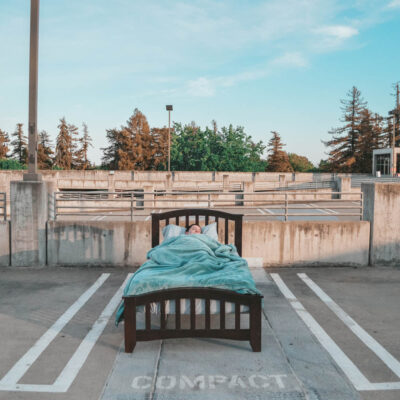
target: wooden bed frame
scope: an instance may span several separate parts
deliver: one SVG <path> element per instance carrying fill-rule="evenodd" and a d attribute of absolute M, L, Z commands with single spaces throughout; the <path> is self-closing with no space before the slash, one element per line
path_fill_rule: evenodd
<path fill-rule="evenodd" d="M 219 338 L 245 341 L 249 341 L 253 352 L 261 352 L 261 317 L 262 309 L 261 305 L 262 295 L 242 294 L 229 290 L 205 287 L 191 287 L 189 288 L 177 288 L 155 291 L 139 295 L 124 296 L 124 310 L 125 352 L 132 353 L 137 341 L 146 341 L 159 339 L 196 337 Z M 152 214 L 152 247 L 159 245 L 160 229 L 160 224 L 163 220 L 167 226 L 173 218 L 173 223 L 179 225 L 180 217 L 185 217 L 185 226 L 189 225 L 190 216 L 195 216 L 195 223 L 199 224 L 200 217 L 205 217 L 205 224 L 211 223 L 210 217 L 214 217 L 216 224 L 220 226 L 220 220 L 225 219 L 224 232 L 225 243 L 228 244 L 229 234 L 229 221 L 234 221 L 235 245 L 240 256 L 242 252 L 242 215 L 207 209 L 181 209 L 158 214 Z M 205 329 L 196 329 L 196 320 L 195 303 L 196 299 L 205 299 Z M 181 308 L 180 299 L 190 299 L 190 329 L 181 329 Z M 235 303 L 235 329 L 227 329 L 225 322 L 225 302 Z M 175 329 L 167 329 L 165 303 L 175 299 Z M 210 304 L 211 300 L 220 301 L 219 328 L 211 328 Z M 151 329 L 151 303 L 160 303 L 160 329 Z M 137 329 L 136 322 L 136 310 L 137 306 L 144 306 L 145 312 L 145 329 Z M 250 314 L 249 323 L 249 328 L 241 330 L 240 315 L 241 306 L 247 306 Z"/>

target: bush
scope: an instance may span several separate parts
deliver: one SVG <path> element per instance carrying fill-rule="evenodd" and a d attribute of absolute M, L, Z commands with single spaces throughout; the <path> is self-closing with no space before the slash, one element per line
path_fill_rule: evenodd
<path fill-rule="evenodd" d="M 27 169 L 26 165 L 22 164 L 18 161 L 14 159 L 0 159 L 0 170 L 25 170 Z"/>

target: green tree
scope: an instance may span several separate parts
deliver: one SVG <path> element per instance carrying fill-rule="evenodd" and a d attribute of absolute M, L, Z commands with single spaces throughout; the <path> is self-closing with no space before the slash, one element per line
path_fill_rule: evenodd
<path fill-rule="evenodd" d="M 345 124 L 339 128 L 335 128 L 328 132 L 332 135 L 332 139 L 327 141 L 323 141 L 326 147 L 330 148 L 328 161 L 331 167 L 334 172 L 353 172 L 357 169 L 356 160 L 357 145 L 359 137 L 360 125 L 362 116 L 362 112 L 366 107 L 366 102 L 362 99 L 360 91 L 354 86 L 347 94 L 347 99 L 341 101 L 342 105 L 341 109 L 343 113 L 341 121 Z"/>
<path fill-rule="evenodd" d="M 119 160 L 120 162 L 119 154 L 119 150 L 120 146 L 119 137 L 120 131 L 117 129 L 110 129 L 106 131 L 106 136 L 109 146 L 101 149 L 103 153 L 102 160 L 102 167 L 112 170 L 118 170 Z"/>
<path fill-rule="evenodd" d="M 0 159 L 0 170 L 22 170 L 26 169 L 26 165 L 21 163 L 15 159 Z"/>
<path fill-rule="evenodd" d="M 38 138 L 38 151 L 37 156 L 38 168 L 43 170 L 52 169 L 53 165 L 53 159 L 54 153 L 52 149 L 52 144 L 49 136 L 47 132 L 43 130 L 39 133 Z"/>
<path fill-rule="evenodd" d="M 27 164 L 28 151 L 27 148 L 27 139 L 23 132 L 23 124 L 19 122 L 16 126 L 16 129 L 12 136 L 15 139 L 10 143 L 13 147 L 12 154 L 11 152 L 11 157 L 15 158 L 20 164 Z"/>
<path fill-rule="evenodd" d="M 292 167 L 295 172 L 308 172 L 315 168 L 311 161 L 306 157 L 305 156 L 301 156 L 295 153 L 288 153 L 288 155 L 289 161 Z"/>
<path fill-rule="evenodd" d="M 8 156 L 9 147 L 8 146 L 9 142 L 10 142 L 8 134 L 4 131 L 0 129 L 0 159 L 6 159 Z"/>
<path fill-rule="evenodd" d="M 267 170 L 271 172 L 293 172 L 293 169 L 289 161 L 289 158 L 287 154 L 283 149 L 284 144 L 281 141 L 280 135 L 276 131 L 272 131 L 272 137 L 268 143 L 268 163 Z"/>

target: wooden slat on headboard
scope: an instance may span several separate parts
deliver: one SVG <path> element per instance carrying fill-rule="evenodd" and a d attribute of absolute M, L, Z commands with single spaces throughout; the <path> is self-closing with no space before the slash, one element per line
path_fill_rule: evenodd
<path fill-rule="evenodd" d="M 169 221 L 170 218 L 178 218 L 185 215 L 186 226 L 189 224 L 189 216 L 195 216 L 197 224 L 200 216 L 205 216 L 207 223 L 210 216 L 214 217 L 217 224 L 220 217 L 226 220 L 225 227 L 229 224 L 229 220 L 234 221 L 235 243 L 239 255 L 242 255 L 242 232 L 243 214 L 233 214 L 217 210 L 203 209 L 177 209 L 179 210 L 168 211 L 164 213 L 152 213 L 152 247 L 159 245 L 160 231 L 160 221 Z M 228 231 L 224 236 L 226 240 L 229 238 Z"/>

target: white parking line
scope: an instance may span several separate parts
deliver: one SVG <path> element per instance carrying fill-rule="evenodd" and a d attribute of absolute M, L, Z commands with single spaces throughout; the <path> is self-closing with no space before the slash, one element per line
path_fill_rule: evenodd
<path fill-rule="evenodd" d="M 37 392 L 60 393 L 67 392 L 69 388 L 75 379 L 86 360 L 90 352 L 106 326 L 111 316 L 120 302 L 125 285 L 133 274 L 128 274 L 125 280 L 109 302 L 99 317 L 94 324 L 56 380 L 52 385 L 28 384 L 18 384 L 18 382 L 31 364 L 25 366 L 26 369 L 21 376 L 17 376 L 17 380 L 13 379 L 3 380 L 0 381 L 0 390 L 5 391 Z M 106 276 L 111 274 L 102 274 Z M 10 374 L 9 372 L 6 377 Z"/>
<path fill-rule="evenodd" d="M 262 209 L 258 208 L 257 210 L 262 214 L 265 215 L 266 214 Z"/>
<path fill-rule="evenodd" d="M 400 376 L 400 362 L 395 358 L 381 345 L 359 325 L 315 283 L 304 273 L 299 273 L 298 275 L 307 285 L 345 324 L 348 328 L 388 366 L 399 378 Z"/>
<path fill-rule="evenodd" d="M 318 207 L 313 204 L 308 204 L 307 206 L 311 208 L 316 209 L 316 210 L 321 212 L 322 213 L 326 214 L 331 215 L 329 212 L 323 209 L 317 208 Z"/>
<path fill-rule="evenodd" d="M 264 210 L 270 214 L 272 215 L 276 214 L 274 212 L 266 208 Z"/>
<path fill-rule="evenodd" d="M 110 275 L 109 273 L 103 273 L 90 288 L 85 291 L 61 316 L 42 336 L 8 372 L 0 381 L 0 387 L 10 385 L 15 385 L 22 377 L 41 354 L 65 326 L 75 315 L 101 286 Z"/>
<path fill-rule="evenodd" d="M 275 282 L 282 293 L 286 298 L 299 316 L 329 354 L 340 368 L 341 368 L 353 385 L 358 391 L 396 390 L 400 390 L 400 382 L 394 382 L 372 383 L 367 379 L 357 367 L 338 346 L 326 332 L 311 315 L 298 300 L 286 285 L 280 277 L 279 274 L 271 273 L 271 277 Z"/>

